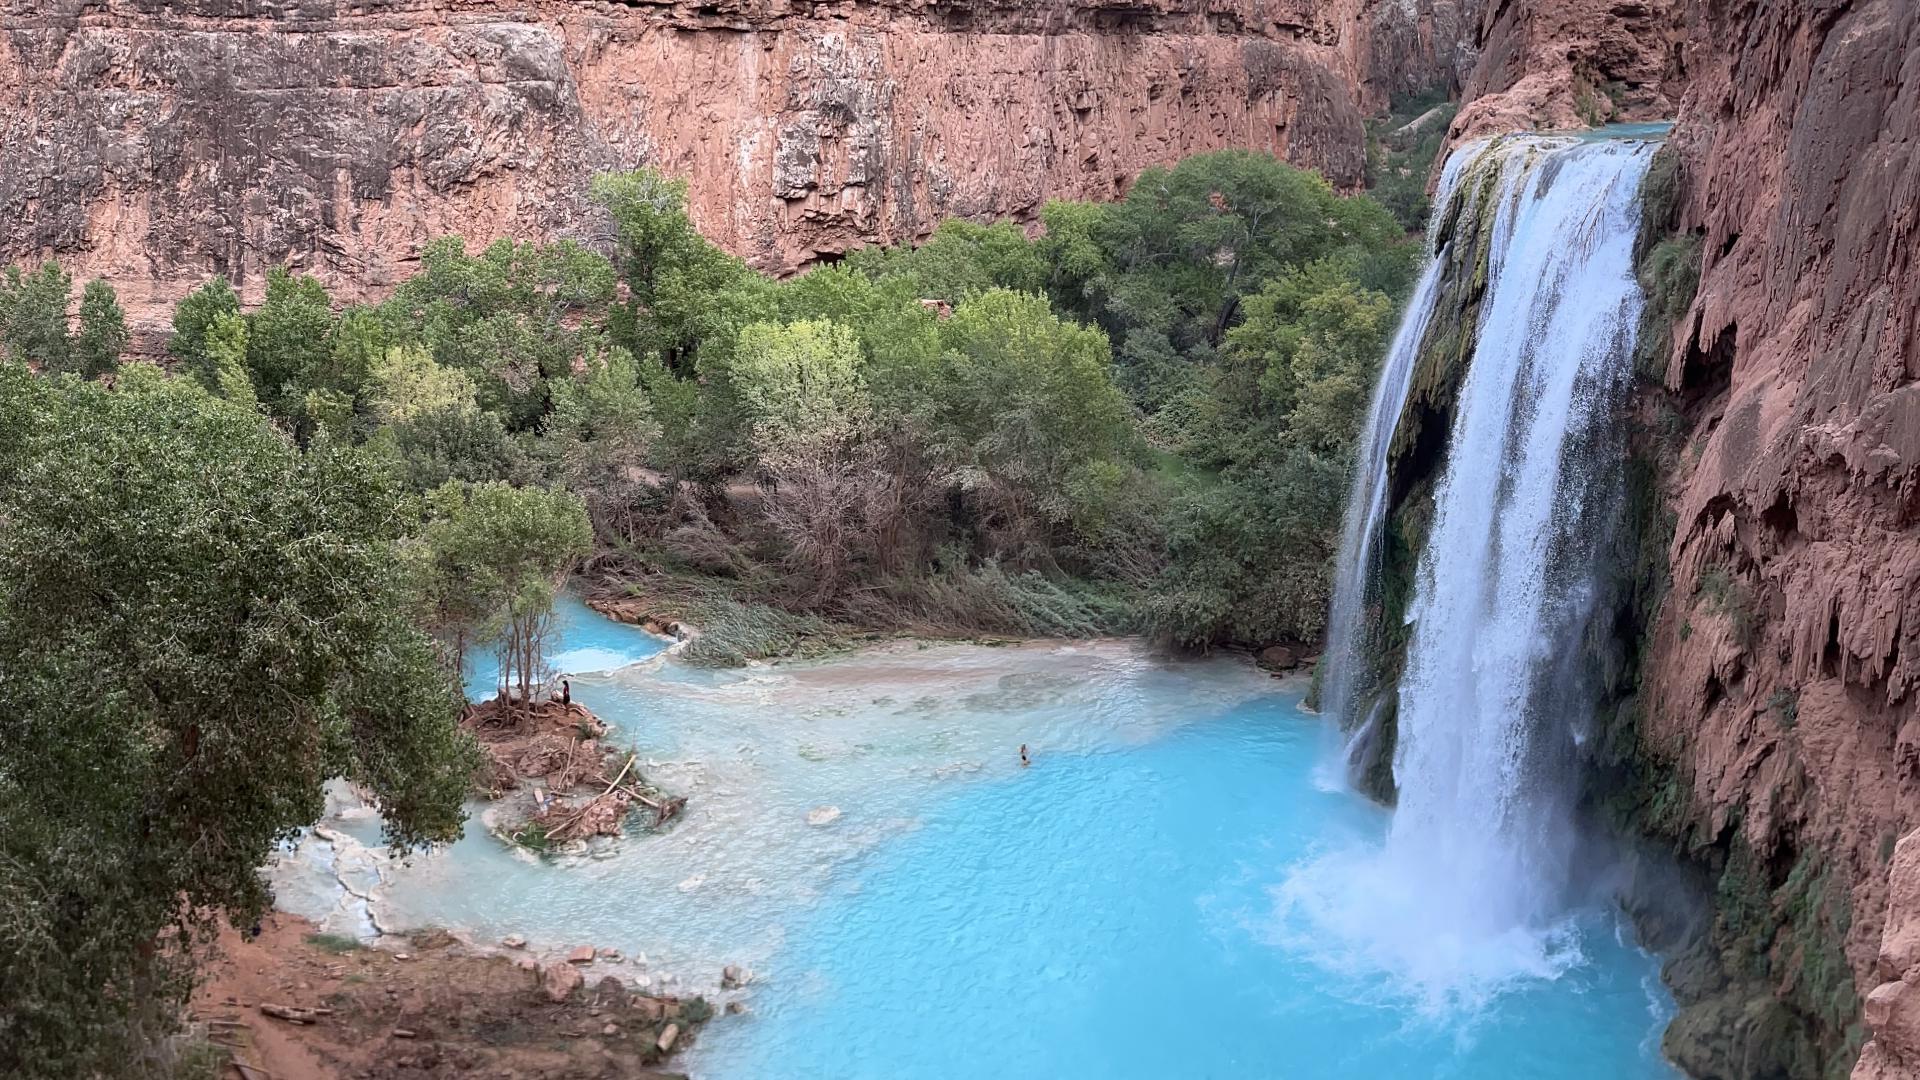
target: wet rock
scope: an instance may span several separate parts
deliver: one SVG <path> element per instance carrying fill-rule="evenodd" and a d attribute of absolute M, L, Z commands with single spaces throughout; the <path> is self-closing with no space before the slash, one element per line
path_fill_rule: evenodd
<path fill-rule="evenodd" d="M 724 990 L 737 989 L 748 984 L 752 978 L 752 973 L 737 965 L 728 965 L 723 969 L 720 986 Z"/>
<path fill-rule="evenodd" d="M 502 939 L 501 944 L 508 949 L 524 949 L 527 943 L 525 938 L 517 934 L 515 935 L 509 935 Z"/>
<path fill-rule="evenodd" d="M 569 953 L 566 959 L 570 964 L 589 964 L 595 959 L 596 953 L 594 948 L 589 945 L 574 947 Z"/>
<path fill-rule="evenodd" d="M 618 949 L 611 947 L 603 947 L 598 950 L 597 954 L 600 959 L 615 963 L 623 958 L 623 954 Z"/>
<path fill-rule="evenodd" d="M 724 1011 L 729 1015 L 738 1015 L 743 1014 L 746 1010 L 742 1002 L 736 1000 L 727 1002 Z"/>
<path fill-rule="evenodd" d="M 837 806 L 823 805 L 810 810 L 806 817 L 807 824 L 816 827 L 827 826 L 840 818 L 842 812 Z"/>
<path fill-rule="evenodd" d="M 585 983 L 584 977 L 578 969 L 570 964 L 557 962 L 547 964 L 541 971 L 541 985 L 549 1000 L 558 1003 L 564 1002 Z"/>

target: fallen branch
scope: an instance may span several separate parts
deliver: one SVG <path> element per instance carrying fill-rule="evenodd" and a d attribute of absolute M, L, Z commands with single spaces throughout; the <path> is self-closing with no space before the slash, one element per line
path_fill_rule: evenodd
<path fill-rule="evenodd" d="M 256 1007 L 264 1015 L 300 1024 L 313 1024 L 319 1018 L 332 1015 L 333 1010 L 328 1008 L 292 1006 L 263 1002 Z"/>

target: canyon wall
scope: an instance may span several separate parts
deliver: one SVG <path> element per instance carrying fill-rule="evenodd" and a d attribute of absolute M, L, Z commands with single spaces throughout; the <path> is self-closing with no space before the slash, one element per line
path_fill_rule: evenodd
<path fill-rule="evenodd" d="M 593 172 L 647 164 L 689 180 L 694 220 L 707 236 L 765 270 L 787 272 L 863 244 L 919 239 L 946 217 L 1034 219 L 1048 198 L 1114 198 L 1141 168 L 1221 146 L 1270 150 L 1353 188 L 1365 172 L 1363 113 L 1382 110 L 1391 95 L 1457 88 L 1471 64 L 1476 0 L 736 0 L 593 3 L 528 0 L 0 0 L 0 252 L 14 261 L 56 257 L 80 276 L 111 279 L 137 326 L 164 325 L 171 302 L 213 273 L 224 273 L 255 299 L 266 267 L 288 264 L 323 278 L 342 299 L 377 294 L 410 272 L 424 243 L 437 236 L 603 239 L 604 226 L 584 197 Z"/>
<path fill-rule="evenodd" d="M 1827 880 L 1823 936 L 1837 936 L 1859 998 L 1906 973 L 1878 967 L 1889 902 L 1889 866 L 1898 838 L 1920 823 L 1920 470 L 1920 134 L 1920 8 L 1905 0 L 1765 3 L 1718 0 L 1689 10 L 1689 86 L 1673 142 L 1681 164 L 1676 226 L 1699 239 L 1703 267 L 1695 302 L 1676 328 L 1664 382 L 1684 408 L 1687 443 L 1669 483 L 1677 525 L 1670 549 L 1672 591 L 1655 631 L 1648 735 L 1684 765 L 1696 810 L 1715 833 L 1737 830 L 1768 880 L 1779 881 L 1804 865 Z M 1849 1001 L 1808 1001 L 1830 1027 Z M 1805 958 L 1782 969 L 1808 979 Z"/>
<path fill-rule="evenodd" d="M 1677 103 L 1669 186 L 1654 198 L 1655 233 L 1699 254 L 1699 288 L 1655 355 L 1647 411 L 1668 519 L 1658 531 L 1668 578 L 1632 707 L 1641 751 L 1664 782 L 1647 807 L 1648 820 L 1711 871 L 1719 914 L 1712 966 L 1683 962 L 1670 972 L 1686 1008 L 1667 1039 L 1670 1052 L 1699 1077 L 1843 1075 L 1862 1039 L 1873 1034 L 1857 1076 L 1920 1076 L 1920 837 L 1901 842 L 1920 821 L 1920 385 L 1920 7 L 1907 0 L 1599 0 L 1573 4 L 1515 1 L 1491 13 L 1455 136 L 1632 114 Z"/>

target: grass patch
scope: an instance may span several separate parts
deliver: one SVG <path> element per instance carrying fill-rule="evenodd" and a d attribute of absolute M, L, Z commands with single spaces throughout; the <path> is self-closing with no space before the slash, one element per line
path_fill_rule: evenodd
<path fill-rule="evenodd" d="M 1710 611 L 1728 618 L 1735 640 L 1744 648 L 1751 648 L 1758 634 L 1760 619 L 1750 588 L 1723 564 L 1715 563 L 1704 569 L 1697 584 L 1697 592 L 1707 600 Z"/>
<path fill-rule="evenodd" d="M 506 839 L 518 846 L 523 847 L 540 854 L 550 853 L 556 846 L 543 823 L 530 821 L 505 832 Z"/>
<path fill-rule="evenodd" d="M 1768 706 L 1782 730 L 1791 731 L 1797 726 L 1798 704 L 1798 694 L 1786 688 L 1779 688 L 1770 696 Z"/>
<path fill-rule="evenodd" d="M 359 940 L 351 936 L 331 933 L 314 933 L 306 936 L 306 943 L 328 953 L 337 955 L 357 951 L 365 947 Z"/>

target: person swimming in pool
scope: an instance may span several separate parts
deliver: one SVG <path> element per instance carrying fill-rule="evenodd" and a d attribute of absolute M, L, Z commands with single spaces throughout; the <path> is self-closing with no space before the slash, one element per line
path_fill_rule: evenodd
<path fill-rule="evenodd" d="M 1029 767 L 1031 763 L 1030 761 L 1027 744 L 1020 744 L 1019 752 L 1021 763 L 1023 767 Z"/>

